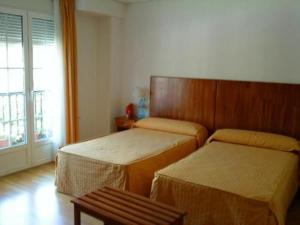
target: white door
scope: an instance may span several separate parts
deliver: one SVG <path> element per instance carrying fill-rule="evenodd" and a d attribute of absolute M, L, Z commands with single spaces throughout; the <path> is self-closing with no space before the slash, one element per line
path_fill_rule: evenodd
<path fill-rule="evenodd" d="M 49 161 L 52 157 L 52 143 L 51 143 L 53 118 L 52 113 L 52 107 L 55 107 L 52 101 L 51 90 L 53 90 L 52 85 L 53 79 L 50 78 L 54 75 L 55 51 L 54 23 L 52 18 L 45 16 L 32 13 L 28 15 L 29 32 L 29 68 L 31 80 L 31 94 L 32 106 L 30 107 L 32 110 L 31 114 L 33 118 L 32 121 L 32 131 L 31 135 L 32 139 L 32 164 L 34 165 L 43 163 Z"/>
<path fill-rule="evenodd" d="M 6 174 L 46 162 L 52 161 L 51 124 L 51 118 L 47 96 L 52 93 L 47 90 L 48 85 L 47 79 L 51 74 L 51 67 L 49 63 L 54 51 L 54 27 L 53 20 L 48 17 L 33 14 L 23 11 L 0 8 L 0 176 Z"/>

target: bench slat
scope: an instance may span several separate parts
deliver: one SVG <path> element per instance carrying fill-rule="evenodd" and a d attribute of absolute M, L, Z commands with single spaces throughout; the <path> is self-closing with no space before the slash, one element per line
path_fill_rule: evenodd
<path fill-rule="evenodd" d="M 160 213 L 162 212 L 157 212 L 153 210 L 144 207 L 140 207 L 140 205 L 136 204 L 133 203 L 125 200 L 121 198 L 119 198 L 113 195 L 108 194 L 104 192 L 100 192 L 95 191 L 97 192 L 93 192 L 91 193 L 96 193 L 99 197 L 99 195 L 111 200 L 132 208 L 135 209 L 137 209 L 145 213 L 147 213 L 153 216 L 169 222 L 174 220 L 175 217 L 170 216 Z"/>
<path fill-rule="evenodd" d="M 153 210 L 156 212 L 169 216 L 174 218 L 178 217 L 179 214 L 177 214 L 168 210 L 161 208 L 160 208 L 156 205 L 150 204 L 152 203 L 145 202 L 135 198 L 133 198 L 130 196 L 126 195 L 122 193 L 117 192 L 105 189 L 104 188 L 103 192 L 113 195 L 119 198 L 121 198 L 125 200 L 144 207 L 148 209 Z"/>
<path fill-rule="evenodd" d="M 102 215 L 120 223 L 126 225 L 141 225 L 141 224 L 134 222 L 120 216 L 114 214 L 108 211 L 106 211 L 102 209 L 100 209 L 81 200 L 77 199 L 70 201 L 72 202 L 76 205 L 80 207 L 80 208 L 84 208 L 89 210 L 99 215 L 100 218 Z"/>
<path fill-rule="evenodd" d="M 184 215 L 186 214 L 186 212 L 176 209 L 175 207 L 169 206 L 165 204 L 154 201 L 152 201 L 149 199 L 145 197 L 132 193 L 128 191 L 121 190 L 114 188 L 106 186 L 102 189 L 105 189 L 110 190 L 115 192 L 124 194 L 133 198 L 143 201 L 152 205 L 154 205 L 160 208 L 160 209 L 164 209 L 177 214 Z"/>
<path fill-rule="evenodd" d="M 156 216 L 152 214 L 152 215 L 147 212 L 148 213 L 143 212 L 143 208 L 139 207 L 134 207 L 127 205 L 120 204 L 118 201 L 111 201 L 111 199 L 109 199 L 108 199 L 93 193 L 85 195 L 96 200 L 97 201 L 101 202 L 115 208 L 131 215 L 137 216 L 137 217 L 145 219 L 151 222 L 157 223 L 158 224 L 167 225 L 176 221 L 173 219 L 172 218 L 166 221 L 158 218 L 159 214 Z"/>
<path fill-rule="evenodd" d="M 109 187 L 105 187 L 70 201 L 74 203 L 75 211 L 75 218 L 79 218 L 75 224 L 80 224 L 80 212 L 84 212 L 90 215 L 103 220 L 108 223 L 130 225 L 169 225 L 182 224 L 183 217 L 187 214 L 175 208 L 149 199 L 130 192 Z"/>
<path fill-rule="evenodd" d="M 88 203 L 100 209 L 104 209 L 105 211 L 109 211 L 114 214 L 129 220 L 135 222 L 139 224 L 152 225 L 156 225 L 156 224 L 147 220 L 145 220 L 141 218 L 127 213 L 123 211 L 107 205 L 90 198 L 86 196 L 82 196 L 84 197 L 80 197 L 79 199 Z"/>

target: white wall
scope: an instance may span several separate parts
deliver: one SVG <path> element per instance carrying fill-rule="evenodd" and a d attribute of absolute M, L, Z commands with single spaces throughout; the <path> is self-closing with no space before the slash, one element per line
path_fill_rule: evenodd
<path fill-rule="evenodd" d="M 80 12 L 78 12 L 76 17 L 77 21 L 78 63 L 78 75 L 79 119 L 80 139 L 82 140 L 105 135 L 114 129 L 113 117 L 119 115 L 118 108 L 120 104 L 120 46 L 120 39 L 121 23 L 120 19 L 106 16 L 102 16 Z"/>
<path fill-rule="evenodd" d="M 105 111 L 102 107 L 105 107 L 105 103 L 106 99 L 105 94 L 105 89 L 103 90 L 103 83 L 107 81 L 107 73 L 100 63 L 102 63 L 101 59 L 104 46 L 102 45 L 103 35 L 100 30 L 103 30 L 102 23 L 103 18 L 83 13 L 77 13 L 76 17 L 77 21 L 78 57 L 78 90 L 79 112 L 79 118 L 80 138 L 81 140 L 93 137 L 105 133 L 106 125 L 104 120 L 108 121 Z"/>
<path fill-rule="evenodd" d="M 111 32 L 110 47 L 110 102 L 110 130 L 115 130 L 115 125 L 114 118 L 124 114 L 124 110 L 121 109 L 121 86 L 122 88 L 121 79 L 121 62 L 122 40 L 122 36 L 123 20 L 115 17 L 111 17 L 111 27 L 110 34 Z"/>
<path fill-rule="evenodd" d="M 28 10 L 35 12 L 42 13 L 50 15 L 53 15 L 53 7 L 52 0 L 0 0 L 0 6 L 9 7 Z"/>
<path fill-rule="evenodd" d="M 277 82 L 300 83 L 300 1 L 292 0 L 254 0 L 250 1 L 230 0 L 156 0 L 143 3 L 129 4 L 124 23 L 124 49 L 122 59 L 122 107 L 132 100 L 132 93 L 135 86 L 149 86 L 149 75 L 165 75 L 212 78 L 242 80 L 270 81 Z"/>
<path fill-rule="evenodd" d="M 123 17 L 125 12 L 125 5 L 116 1 L 112 0 L 76 0 L 76 6 L 77 10 L 93 13 L 99 14 L 102 15 L 117 17 Z"/>
<path fill-rule="evenodd" d="M 86 19 L 77 25 L 82 29 L 78 44 L 83 54 L 79 54 L 80 95 L 81 133 L 84 138 L 106 133 L 114 127 L 113 117 L 123 114 L 125 106 L 128 102 L 133 101 L 133 93 L 136 86 L 149 86 L 150 75 L 180 76 L 242 80 L 270 81 L 275 82 L 300 83 L 300 66 L 298 62 L 300 57 L 300 1 L 290 0 L 255 0 L 251 1 L 229 0 L 159 0 L 125 5 L 108 0 L 77 0 L 77 7 L 79 11 L 90 12 L 94 18 Z M 99 15 L 107 15 L 101 19 L 104 24 L 96 25 L 94 20 L 98 20 Z M 95 93 L 99 94 L 99 99 L 87 98 Z M 100 49 L 92 47 L 101 43 L 107 43 Z M 89 53 L 96 54 L 95 49 L 99 50 L 97 57 L 90 57 Z M 99 89 L 106 93 L 104 99 L 99 93 Z M 87 82 L 90 86 L 88 91 L 85 90 Z"/>

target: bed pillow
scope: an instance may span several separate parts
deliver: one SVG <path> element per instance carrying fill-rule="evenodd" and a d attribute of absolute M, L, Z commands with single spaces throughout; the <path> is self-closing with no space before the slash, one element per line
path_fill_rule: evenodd
<path fill-rule="evenodd" d="M 245 145 L 259 147 L 279 150 L 284 151 L 300 151 L 300 147 L 299 143 L 296 139 L 287 136 L 269 133 L 263 132 L 253 131 L 234 129 L 220 129 L 215 132 L 207 141 L 207 144 L 215 140 L 218 141 Z"/>
<path fill-rule="evenodd" d="M 140 128 L 151 129 L 153 130 L 164 131 L 172 133 L 182 134 L 186 135 L 195 136 L 197 139 L 198 145 L 201 146 L 204 144 L 208 136 L 208 132 L 206 128 L 203 126 L 197 123 L 179 120 L 168 119 L 164 118 L 151 117 L 143 119 L 142 119 L 136 122 L 134 126 Z"/>

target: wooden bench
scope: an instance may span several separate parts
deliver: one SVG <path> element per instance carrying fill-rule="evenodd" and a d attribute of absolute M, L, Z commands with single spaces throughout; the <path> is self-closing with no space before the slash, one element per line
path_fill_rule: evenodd
<path fill-rule="evenodd" d="M 176 208 L 160 203 L 153 201 L 149 199 L 127 191 L 123 191 L 109 187 L 105 187 L 98 190 L 87 194 L 71 201 L 74 205 L 74 225 L 81 225 L 81 218 L 80 213 L 82 212 L 101 220 L 106 224 L 113 224 L 118 225 L 122 224 L 127 225 L 183 225 L 183 220 L 186 213 L 178 210 Z"/>

